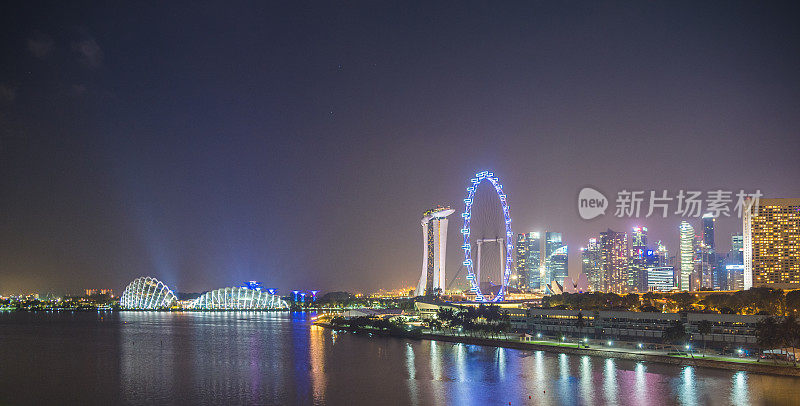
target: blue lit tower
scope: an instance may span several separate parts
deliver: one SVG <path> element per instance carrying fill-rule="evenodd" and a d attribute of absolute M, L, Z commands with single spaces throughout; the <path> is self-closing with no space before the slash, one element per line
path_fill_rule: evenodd
<path fill-rule="evenodd" d="M 455 211 L 447 207 L 438 207 L 424 213 L 421 222 L 423 234 L 423 259 L 422 272 L 415 293 L 416 296 L 421 296 L 433 294 L 438 290 L 443 293 L 446 287 L 445 274 L 446 249 L 448 216 Z"/>

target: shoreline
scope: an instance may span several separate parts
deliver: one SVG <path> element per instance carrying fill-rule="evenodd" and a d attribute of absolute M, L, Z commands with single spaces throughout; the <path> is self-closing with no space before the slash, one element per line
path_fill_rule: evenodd
<path fill-rule="evenodd" d="M 612 358 L 639 361 L 644 361 L 675 365 L 685 365 L 698 367 L 750 372 L 763 374 L 800 377 L 800 368 L 784 365 L 772 365 L 765 363 L 738 362 L 709 359 L 699 357 L 691 358 L 672 356 L 590 348 L 581 348 L 553 345 L 475 337 L 445 335 L 429 333 L 422 333 L 418 339 L 494 347 L 499 347 L 519 350 L 536 351 L 543 351 L 553 353 L 561 353 L 573 355 L 585 355 L 606 358 Z M 312 323 L 315 325 L 326 328 L 332 328 L 328 323 Z M 389 334 L 374 333 L 383 336 L 389 336 Z"/>

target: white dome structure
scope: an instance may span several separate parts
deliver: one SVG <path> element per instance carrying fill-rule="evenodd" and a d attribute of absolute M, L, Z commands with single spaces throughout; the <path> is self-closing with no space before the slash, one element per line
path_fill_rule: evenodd
<path fill-rule="evenodd" d="M 152 277 L 140 277 L 131 282 L 126 288 L 121 297 L 120 302 L 121 307 L 125 309 L 151 310 L 169 308 L 178 300 L 173 291 L 162 282 Z"/>
<path fill-rule="evenodd" d="M 190 309 L 207 310 L 258 310 L 281 309 L 288 308 L 288 304 L 278 296 L 274 289 L 261 290 L 260 288 L 254 289 L 247 287 L 227 287 L 204 293 L 186 307 Z"/>

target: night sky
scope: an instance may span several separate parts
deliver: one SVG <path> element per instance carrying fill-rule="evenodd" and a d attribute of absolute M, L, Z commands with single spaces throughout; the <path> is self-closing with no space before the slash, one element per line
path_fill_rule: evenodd
<path fill-rule="evenodd" d="M 374 2 L 262 2 L 208 5 L 174 2 L 97 4 L 20 2 L 2 6 L 0 84 L 0 295 L 32 291 L 61 293 L 108 286 L 120 292 L 135 276 L 152 275 L 179 291 L 202 291 L 255 279 L 280 290 L 305 289 L 366 291 L 415 285 L 422 262 L 421 213 L 437 204 L 453 205 L 448 273 L 460 264 L 459 215 L 469 178 L 477 171 L 490 169 L 500 177 L 510 201 L 514 231 L 561 230 L 570 246 L 570 273 L 580 271 L 578 247 L 607 227 L 623 230 L 637 224 L 649 226 L 652 239 L 663 239 L 674 256 L 680 219 L 579 219 L 576 194 L 583 186 L 592 185 L 613 199 L 618 190 L 759 189 L 768 197 L 800 197 L 800 9 L 797 2 L 626 2 L 416 3 Z M 730 234 L 741 228 L 740 219 L 721 219 L 717 235 L 721 251 L 729 248 Z"/>

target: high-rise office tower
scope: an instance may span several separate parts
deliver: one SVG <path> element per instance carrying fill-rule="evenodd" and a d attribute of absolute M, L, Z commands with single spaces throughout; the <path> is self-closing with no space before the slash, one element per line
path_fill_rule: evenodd
<path fill-rule="evenodd" d="M 597 292 L 602 292 L 604 288 L 603 274 L 601 265 L 602 263 L 600 253 L 600 244 L 597 238 L 590 238 L 587 247 L 581 249 L 582 271 L 587 277 L 590 290 Z"/>
<path fill-rule="evenodd" d="M 516 270 L 517 280 L 516 287 L 521 290 L 529 290 L 528 281 L 529 277 L 526 263 L 528 246 L 527 245 L 527 234 L 517 234 L 516 247 Z"/>
<path fill-rule="evenodd" d="M 703 231 L 703 243 L 707 252 L 704 262 L 705 267 L 704 271 L 711 275 L 711 284 L 707 286 L 716 290 L 724 289 L 727 284 L 726 280 L 727 276 L 726 271 L 719 263 L 721 257 L 717 253 L 715 245 L 715 226 L 716 218 L 711 214 L 707 214 L 702 217 Z"/>
<path fill-rule="evenodd" d="M 706 214 L 702 217 L 703 231 L 703 242 L 710 250 L 714 250 L 714 241 L 715 223 L 716 219 L 710 214 Z"/>
<path fill-rule="evenodd" d="M 516 250 L 517 254 L 517 274 L 518 288 L 522 290 L 537 290 L 541 288 L 541 277 L 540 273 L 541 263 L 541 242 L 540 233 L 536 232 L 530 232 L 523 234 L 518 234 Z"/>
<path fill-rule="evenodd" d="M 645 272 L 647 267 L 647 228 L 637 226 L 632 228 L 631 241 L 631 249 L 627 274 L 627 285 L 625 293 L 637 291 L 641 291 L 643 286 L 646 286 L 646 276 Z"/>
<path fill-rule="evenodd" d="M 418 296 L 429 295 L 437 292 L 444 293 L 446 288 L 445 271 L 448 216 L 455 211 L 447 207 L 438 207 L 424 213 L 421 222 L 423 234 L 423 259 L 422 272 L 415 293 Z"/>
<path fill-rule="evenodd" d="M 744 290 L 753 287 L 769 287 L 779 289 L 800 289 L 800 198 L 796 199 L 760 199 L 757 205 L 750 200 L 743 211 Z"/>
<path fill-rule="evenodd" d="M 603 291 L 621 294 L 626 291 L 627 281 L 627 272 L 628 252 L 627 234 L 623 232 L 618 232 L 608 229 L 607 231 L 601 232 L 600 245 L 602 276 L 604 283 Z"/>
<path fill-rule="evenodd" d="M 647 243 L 647 233 L 648 231 L 646 227 L 633 227 L 631 237 L 631 244 L 634 255 L 643 256 L 645 252 Z"/>
<path fill-rule="evenodd" d="M 659 240 L 657 244 L 655 252 L 657 256 L 657 266 L 662 267 L 671 266 L 674 264 L 670 263 L 669 253 L 667 247 Z"/>
<path fill-rule="evenodd" d="M 545 232 L 545 272 L 548 284 L 553 281 L 557 281 L 560 285 L 568 275 L 568 247 L 562 243 L 562 237 L 561 233 L 555 232 Z M 543 279 L 541 283 L 545 283 Z"/>
<path fill-rule="evenodd" d="M 639 288 L 641 292 L 669 292 L 673 290 L 674 286 L 674 268 L 669 266 L 665 267 L 649 267 L 642 273 L 646 276 L 642 280 L 643 286 Z"/>
<path fill-rule="evenodd" d="M 743 253 L 744 243 L 742 234 L 735 234 L 731 236 L 731 242 L 732 250 L 731 248 L 732 255 L 732 259 L 735 259 L 737 264 L 743 264 L 744 259 L 743 258 Z"/>
<path fill-rule="evenodd" d="M 690 282 L 694 269 L 694 241 L 695 237 L 694 233 L 694 229 L 687 221 L 682 221 L 680 225 L 680 272 L 678 282 L 678 288 L 683 291 L 690 291 Z"/>
<path fill-rule="evenodd" d="M 695 252 L 695 272 L 696 274 L 693 280 L 695 290 L 703 289 L 704 290 L 714 290 L 714 266 L 713 253 L 710 248 L 706 244 L 703 236 L 695 236 L 694 250 Z"/>
<path fill-rule="evenodd" d="M 744 285 L 743 234 L 733 234 L 731 237 L 731 249 L 725 257 L 724 261 L 720 267 L 726 270 L 726 290 L 739 290 L 743 289 Z"/>

